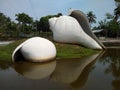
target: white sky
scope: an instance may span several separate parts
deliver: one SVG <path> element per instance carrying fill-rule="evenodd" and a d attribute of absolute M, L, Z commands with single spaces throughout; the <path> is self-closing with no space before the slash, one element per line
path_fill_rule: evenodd
<path fill-rule="evenodd" d="M 23 13 L 29 14 L 29 16 L 33 17 L 35 19 L 40 19 L 40 17 L 48 15 L 53 15 L 59 13 L 63 13 L 61 14 L 67 15 L 68 11 L 67 11 L 69 8 L 76 9 L 83 11 L 85 13 L 90 12 L 88 11 L 93 11 L 93 12 L 96 16 L 99 21 L 105 18 L 105 13 L 110 12 L 108 13 L 113 13 L 113 11 L 115 8 L 116 7 L 115 4 L 114 0 L 0 0 L 0 12 L 4 13 L 5 15 L 10 17 L 11 18 L 13 19 L 11 20 L 15 20 L 15 14 L 25 12 Z"/>

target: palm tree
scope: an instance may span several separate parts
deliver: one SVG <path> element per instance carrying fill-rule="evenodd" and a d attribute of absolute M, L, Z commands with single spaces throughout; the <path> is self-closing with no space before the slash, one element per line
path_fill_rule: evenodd
<path fill-rule="evenodd" d="M 117 21 L 120 16 L 120 0 L 114 0 L 115 2 L 116 8 L 114 10 L 114 16 L 115 14 L 114 20 Z"/>
<path fill-rule="evenodd" d="M 120 16 L 120 6 L 116 6 L 118 7 L 114 9 L 114 16 L 115 14 L 114 20 L 117 21 Z"/>
<path fill-rule="evenodd" d="M 95 21 L 96 18 L 95 13 L 94 15 L 92 11 L 90 11 L 87 13 L 87 17 L 89 21 L 89 23 L 93 24 L 91 23 L 96 23 L 96 19 Z"/>
<path fill-rule="evenodd" d="M 106 19 L 113 20 L 114 19 L 114 15 L 111 14 L 111 13 L 107 13 L 105 14 L 106 18 Z"/>

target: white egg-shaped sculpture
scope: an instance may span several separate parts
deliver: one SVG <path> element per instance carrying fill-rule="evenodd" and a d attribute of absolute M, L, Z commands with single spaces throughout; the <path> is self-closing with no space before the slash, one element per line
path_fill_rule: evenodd
<path fill-rule="evenodd" d="M 56 49 L 54 44 L 50 41 L 44 38 L 38 37 L 34 37 L 32 38 L 31 38 L 27 40 L 18 46 L 14 51 L 12 55 L 12 60 L 14 61 L 18 61 L 22 59 L 23 59 L 34 62 L 43 62 L 51 60 L 55 58 L 56 56 Z"/>

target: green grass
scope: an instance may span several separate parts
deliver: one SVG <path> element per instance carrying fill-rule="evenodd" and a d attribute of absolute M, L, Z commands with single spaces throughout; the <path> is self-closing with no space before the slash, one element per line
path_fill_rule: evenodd
<path fill-rule="evenodd" d="M 79 57 L 90 55 L 97 52 L 97 51 L 90 49 L 82 47 L 77 45 L 65 44 L 55 43 L 57 51 L 57 58 L 81 58 Z"/>
<path fill-rule="evenodd" d="M 25 40 L 18 40 L 20 41 L 15 41 L 15 42 L 4 46 L 0 46 L 0 61 L 10 61 L 11 63 L 12 59 L 12 53 L 17 46 Z"/>
<path fill-rule="evenodd" d="M 57 58 L 79 58 L 83 56 L 86 56 L 92 54 L 96 52 L 95 50 L 85 48 L 75 45 L 66 44 L 54 43 L 56 47 L 57 51 Z M 19 40 L 17 41 L 16 41 L 8 45 L 2 46 L 0 46 L 0 61 L 10 61 L 11 63 L 12 58 L 11 60 L 12 53 L 17 46 L 25 40 Z"/>

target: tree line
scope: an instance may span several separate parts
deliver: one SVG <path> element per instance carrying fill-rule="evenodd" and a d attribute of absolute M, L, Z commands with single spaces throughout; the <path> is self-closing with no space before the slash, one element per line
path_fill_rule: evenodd
<path fill-rule="evenodd" d="M 62 13 L 59 13 L 55 15 L 49 15 L 42 17 L 38 20 L 33 20 L 33 18 L 28 15 L 24 13 L 19 13 L 14 16 L 17 18 L 15 18 L 17 22 L 11 20 L 10 17 L 5 16 L 3 13 L 0 13 L 0 39 L 3 38 L 13 38 L 30 37 L 35 35 L 39 35 L 43 32 L 52 32 L 49 30 L 49 26 L 48 19 L 54 17 L 58 17 L 62 15 Z M 116 8 L 115 8 L 113 12 L 114 12 L 114 14 L 108 13 L 106 13 L 106 16 L 104 20 L 98 21 L 99 25 L 94 27 L 92 28 L 97 30 L 102 29 L 103 29 L 103 33 L 101 35 L 108 37 L 120 37 L 120 18 L 119 20 L 120 14 L 120 5 L 118 4 Z M 97 18 L 93 12 L 91 11 L 89 11 L 86 15 L 89 21 L 90 25 L 94 23 L 96 23 L 96 18 Z"/>
<path fill-rule="evenodd" d="M 48 19 L 54 17 L 58 17 L 62 15 L 63 14 L 59 13 L 56 15 L 49 15 L 42 17 L 38 20 L 33 20 L 33 18 L 28 15 L 24 13 L 19 13 L 15 15 L 16 19 L 17 22 L 11 20 L 10 17 L 5 16 L 3 13 L 0 13 L 0 39 L 3 38 L 15 38 L 28 37 L 33 36 L 37 34 L 40 34 L 40 32 L 50 32 L 49 27 Z"/>
<path fill-rule="evenodd" d="M 118 6 L 114 9 L 113 14 L 109 13 L 106 13 L 105 15 L 105 19 L 104 19 L 100 21 L 98 21 L 99 25 L 98 26 L 93 28 L 94 29 L 103 29 L 103 30 L 99 35 L 101 36 L 113 38 L 117 38 L 120 37 L 120 3 L 117 4 L 116 2 L 116 6 Z"/>

